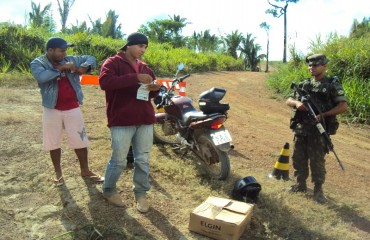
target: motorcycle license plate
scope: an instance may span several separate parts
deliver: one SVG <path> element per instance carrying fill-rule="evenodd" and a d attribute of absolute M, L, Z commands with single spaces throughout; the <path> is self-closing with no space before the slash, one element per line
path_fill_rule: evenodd
<path fill-rule="evenodd" d="M 233 141 L 232 140 L 230 133 L 229 134 L 228 130 L 223 130 L 211 134 L 211 137 L 213 141 L 216 146 L 219 145 L 226 143 Z"/>

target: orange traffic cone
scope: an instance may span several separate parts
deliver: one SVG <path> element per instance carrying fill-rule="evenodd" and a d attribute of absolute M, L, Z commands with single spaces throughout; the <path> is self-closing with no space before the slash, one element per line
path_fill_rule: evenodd
<path fill-rule="evenodd" d="M 180 86 L 179 93 L 180 96 L 186 96 L 186 82 L 180 82 L 179 85 Z"/>
<path fill-rule="evenodd" d="M 283 148 L 280 153 L 280 155 L 278 159 L 275 164 L 274 168 L 270 176 L 280 180 L 281 178 L 286 181 L 290 180 L 289 175 L 289 158 L 290 154 L 289 147 L 289 143 L 285 143 L 284 147 Z"/>

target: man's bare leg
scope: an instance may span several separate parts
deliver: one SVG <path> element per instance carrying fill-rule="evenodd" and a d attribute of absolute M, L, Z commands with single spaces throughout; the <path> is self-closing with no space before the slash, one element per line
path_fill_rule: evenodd
<path fill-rule="evenodd" d="M 82 148 L 80 149 L 74 149 L 75 152 L 79 161 L 81 172 L 81 176 L 86 176 L 95 175 L 90 171 L 89 167 L 88 162 L 88 152 L 87 148 Z"/>
<path fill-rule="evenodd" d="M 91 177 L 89 178 L 97 182 L 101 182 L 104 181 L 104 177 L 103 177 L 98 174 L 94 173 L 89 169 L 88 160 L 88 152 L 87 148 L 83 148 L 79 149 L 75 149 L 75 152 L 78 158 L 80 164 L 81 174 L 82 177 Z"/>
<path fill-rule="evenodd" d="M 56 180 L 58 180 L 62 178 L 61 160 L 61 148 L 57 148 L 59 149 L 52 150 L 50 151 L 50 155 L 54 168 L 56 176 Z"/>

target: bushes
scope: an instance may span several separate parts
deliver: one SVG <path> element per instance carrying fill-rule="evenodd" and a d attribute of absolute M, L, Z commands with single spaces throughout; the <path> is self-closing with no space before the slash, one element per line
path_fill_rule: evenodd
<path fill-rule="evenodd" d="M 210 71 L 233 70 L 242 70 L 242 60 L 236 60 L 230 56 L 222 55 L 224 54 L 206 53 L 197 53 L 192 50 L 185 48 L 173 48 L 171 45 L 167 44 L 149 43 L 150 46 L 144 56 L 144 61 L 148 63 L 158 76 L 173 76 L 175 72 L 177 65 L 182 62 L 185 63 L 186 68 L 186 72 L 201 72 Z"/>
<path fill-rule="evenodd" d="M 43 50 L 45 46 L 44 39 L 40 35 L 33 31 L 29 31 L 24 27 L 12 25 L 5 23 L 0 23 L 0 47 L 1 51 L 0 60 L 0 69 L 6 72 L 12 69 L 16 69 L 22 71 L 29 69 L 29 65 L 32 59 L 38 56 Z"/>
<path fill-rule="evenodd" d="M 232 57 L 221 54 L 210 53 L 210 54 L 197 53 L 186 48 L 174 48 L 168 44 L 160 44 L 150 41 L 149 46 L 143 60 L 148 63 L 159 76 L 173 75 L 177 65 L 181 62 L 185 63 L 187 72 L 217 71 L 224 70 L 242 70 L 241 60 L 236 60 Z M 32 60 L 45 52 L 45 44 L 47 40 L 52 34 L 41 29 L 28 29 L 24 27 L 12 25 L 7 23 L 0 24 L 0 47 L 1 51 L 0 58 L 0 72 L 7 72 L 15 69 L 22 72 L 29 71 L 29 65 Z M 98 74 L 101 66 L 105 59 L 113 55 L 125 44 L 125 40 L 120 40 L 109 38 L 105 38 L 99 35 L 83 33 L 78 33 L 73 35 L 59 34 L 56 36 L 64 38 L 67 42 L 75 43 L 75 47 L 67 49 L 68 55 L 82 55 L 87 54 L 95 56 L 97 60 L 97 67 L 92 74 Z"/>

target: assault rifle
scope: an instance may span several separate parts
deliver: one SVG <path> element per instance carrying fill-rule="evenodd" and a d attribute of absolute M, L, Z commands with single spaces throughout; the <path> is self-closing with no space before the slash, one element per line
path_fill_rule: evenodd
<path fill-rule="evenodd" d="M 301 102 L 303 103 L 306 108 L 308 112 L 310 117 L 314 120 L 316 126 L 320 133 L 323 137 L 326 143 L 328 150 L 333 152 L 335 156 L 335 157 L 339 164 L 342 170 L 344 171 L 344 167 L 342 164 L 335 151 L 334 148 L 333 144 L 329 135 L 326 131 L 321 123 L 321 122 L 316 119 L 316 115 L 311 105 L 309 98 L 304 96 L 296 84 L 293 82 L 290 87 L 290 88 L 295 90 L 301 98 Z"/>

